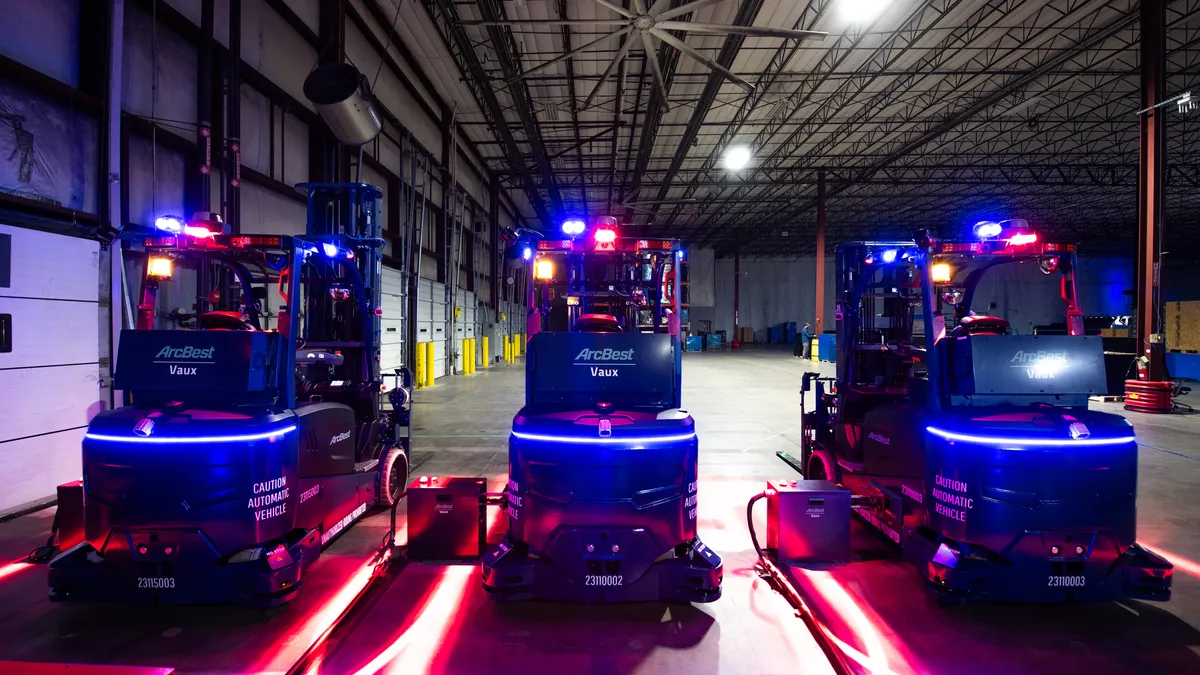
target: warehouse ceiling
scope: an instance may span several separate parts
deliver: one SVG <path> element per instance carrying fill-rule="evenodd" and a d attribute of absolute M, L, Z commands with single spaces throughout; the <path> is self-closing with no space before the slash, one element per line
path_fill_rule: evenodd
<path fill-rule="evenodd" d="M 1083 242 L 1090 251 L 1130 250 L 1136 232 L 1139 138 L 1139 31 L 1136 0 L 547 0 L 421 0 L 474 99 L 455 115 L 460 127 L 489 132 L 478 148 L 506 187 L 523 192 L 542 220 L 615 214 L 644 236 L 673 236 L 729 254 L 736 247 L 746 255 L 797 255 L 814 250 L 818 173 L 825 175 L 830 240 L 907 236 L 922 228 L 954 236 L 980 219 L 1025 218 L 1043 231 Z M 1167 243 L 1200 242 L 1200 161 L 1189 156 L 1199 139 L 1200 112 L 1182 113 L 1168 108 Z M 1200 87 L 1200 0 L 1177 0 L 1168 7 L 1168 96 Z M 738 172 L 723 167 L 723 152 L 734 145 L 751 149 L 751 162 Z"/>

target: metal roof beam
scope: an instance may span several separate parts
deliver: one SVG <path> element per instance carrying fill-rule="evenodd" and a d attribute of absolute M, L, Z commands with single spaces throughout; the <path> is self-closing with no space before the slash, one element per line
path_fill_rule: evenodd
<path fill-rule="evenodd" d="M 521 151 L 515 139 L 506 124 L 500 103 L 485 74 L 469 38 L 458 22 L 457 11 L 452 0 L 422 0 L 427 13 L 433 21 L 441 27 L 439 32 L 468 84 L 471 88 L 480 107 L 486 111 L 494 123 L 492 127 L 499 136 L 509 161 L 519 166 Z M 539 219 L 548 226 L 553 221 L 544 200 L 531 176 L 526 173 L 522 180 L 524 190 Z"/>

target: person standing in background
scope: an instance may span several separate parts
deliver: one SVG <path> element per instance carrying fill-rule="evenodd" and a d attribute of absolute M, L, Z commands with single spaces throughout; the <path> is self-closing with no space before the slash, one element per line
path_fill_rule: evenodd
<path fill-rule="evenodd" d="M 799 334 L 799 339 L 801 343 L 801 358 L 808 360 L 811 360 L 812 338 L 810 330 L 810 324 L 806 322 Z"/>

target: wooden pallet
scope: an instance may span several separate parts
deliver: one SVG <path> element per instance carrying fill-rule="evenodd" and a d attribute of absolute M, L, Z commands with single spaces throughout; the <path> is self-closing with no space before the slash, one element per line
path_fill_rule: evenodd
<path fill-rule="evenodd" d="M 1125 398 L 1123 395 L 1116 395 L 1110 396 L 1107 395 L 1103 396 L 1090 396 L 1088 400 L 1095 402 L 1112 403 L 1123 402 Z"/>

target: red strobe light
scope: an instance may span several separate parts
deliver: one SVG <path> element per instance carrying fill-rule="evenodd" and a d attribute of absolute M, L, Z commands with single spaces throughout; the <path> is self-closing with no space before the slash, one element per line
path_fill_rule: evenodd
<path fill-rule="evenodd" d="M 609 244 L 614 242 L 617 236 L 616 231 L 612 229 L 597 229 L 594 234 L 594 238 L 597 243 L 604 244 Z"/>

